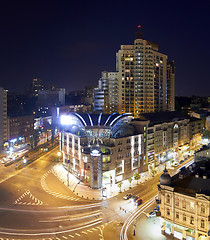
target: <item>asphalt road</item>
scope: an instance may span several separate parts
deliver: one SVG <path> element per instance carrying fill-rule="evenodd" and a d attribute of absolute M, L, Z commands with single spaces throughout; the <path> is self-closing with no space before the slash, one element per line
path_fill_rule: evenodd
<path fill-rule="evenodd" d="M 100 235 L 103 227 L 102 217 L 101 202 L 86 200 L 80 198 L 69 190 L 66 186 L 57 179 L 51 171 L 52 167 L 55 163 L 54 160 L 57 156 L 58 149 L 55 149 L 31 164 L 21 170 L 15 170 L 15 164 L 8 167 L 0 166 L 0 174 L 1 178 L 0 191 L 0 236 L 4 239 L 10 238 L 15 239 L 43 239 L 43 237 L 54 239 L 59 239 L 59 235 L 63 239 L 68 239 L 72 238 L 77 239 L 94 239 L 100 239 Z"/>
<path fill-rule="evenodd" d="M 142 198 L 143 202 L 142 206 L 137 207 L 131 202 L 124 200 L 123 197 L 127 192 L 119 194 L 118 196 L 101 202 L 86 200 L 77 196 L 64 185 L 52 172 L 52 166 L 57 163 L 54 161 L 57 156 L 58 149 L 55 149 L 21 170 L 15 170 L 15 164 L 8 167 L 0 166 L 0 239 L 47 239 L 51 240 L 72 239 L 101 239 L 120 239 L 120 233 L 124 223 L 130 217 L 141 211 L 141 208 L 157 194 L 157 186 L 160 174 L 156 176 L 144 183 L 142 183 L 128 192 Z M 132 228 L 128 224 L 128 235 L 131 240 Z"/>

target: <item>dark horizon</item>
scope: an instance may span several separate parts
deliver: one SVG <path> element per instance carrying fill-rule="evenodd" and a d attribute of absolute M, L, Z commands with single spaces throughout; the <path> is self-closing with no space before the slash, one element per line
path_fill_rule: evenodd
<path fill-rule="evenodd" d="M 102 5 L 98 2 L 94 3 L 66 1 L 62 2 L 55 1 L 51 2 L 45 1 L 28 2 L 24 1 L 20 3 L 14 1 L 1 3 L 0 15 L 1 43 L 0 47 L 1 53 L 1 60 L 0 85 L 10 91 L 21 92 L 31 83 L 33 78 L 40 77 L 43 83 L 61 88 L 66 88 L 67 91 L 80 90 L 89 85 L 97 85 L 102 71 L 115 71 L 115 54 L 119 49 L 121 45 L 133 44 L 135 33 L 138 25 L 141 24 L 144 38 L 160 45 L 159 51 L 167 55 L 170 60 L 175 60 L 176 70 L 176 78 L 175 87 L 177 96 L 209 96 L 210 83 L 208 70 L 209 64 L 210 46 L 204 42 L 209 39 L 210 34 L 208 30 L 210 21 L 209 11 L 210 5 L 208 1 L 203 0 L 198 3 L 194 1 L 179 3 L 158 2 L 142 3 L 136 2 L 136 7 L 132 8 L 122 2 L 106 2 L 106 5 Z"/>

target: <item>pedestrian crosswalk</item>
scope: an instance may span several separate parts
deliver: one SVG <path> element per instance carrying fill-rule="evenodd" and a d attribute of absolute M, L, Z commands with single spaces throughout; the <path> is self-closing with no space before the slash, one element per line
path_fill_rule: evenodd
<path fill-rule="evenodd" d="M 46 177 L 53 171 L 51 170 L 50 170 L 42 176 L 41 181 L 41 185 L 44 191 L 48 193 L 49 194 L 53 195 L 54 197 L 66 200 L 77 201 L 80 199 L 78 197 L 74 197 L 62 194 L 54 191 L 49 188 L 46 183 Z"/>

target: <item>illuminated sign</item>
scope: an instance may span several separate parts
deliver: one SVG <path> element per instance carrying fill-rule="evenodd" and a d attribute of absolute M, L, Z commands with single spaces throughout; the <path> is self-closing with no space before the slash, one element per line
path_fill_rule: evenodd
<path fill-rule="evenodd" d="M 92 149 L 91 155 L 94 156 L 100 156 L 100 154 L 99 150 L 95 149 L 93 151 Z"/>

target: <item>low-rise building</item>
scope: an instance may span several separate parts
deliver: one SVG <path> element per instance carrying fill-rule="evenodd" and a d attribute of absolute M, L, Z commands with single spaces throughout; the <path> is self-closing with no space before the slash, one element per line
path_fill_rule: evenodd
<path fill-rule="evenodd" d="M 186 169 L 181 169 L 179 173 L 172 177 L 168 173 L 166 168 L 160 178 L 160 184 L 158 185 L 159 191 L 160 208 L 162 233 L 174 239 L 199 240 L 210 239 L 210 166 L 210 158 L 195 162 Z"/>
<path fill-rule="evenodd" d="M 200 144 L 201 140 L 202 120 L 194 118 L 187 118 L 180 113 L 176 111 L 169 112 L 147 113 L 141 115 L 139 119 L 132 120 L 132 125 L 134 125 L 137 132 L 143 134 L 143 161 L 144 171 L 152 169 L 157 165 L 170 159 L 173 160 L 179 159 L 183 153 L 184 149 L 190 149 L 190 147 L 194 149 Z"/>
<path fill-rule="evenodd" d="M 29 140 L 30 136 L 34 134 L 34 116 L 32 115 L 29 115 L 25 116 L 12 116 L 8 117 L 8 141 L 12 141 L 13 142 L 17 141 L 20 138 L 24 138 L 24 141 L 29 142 Z"/>

